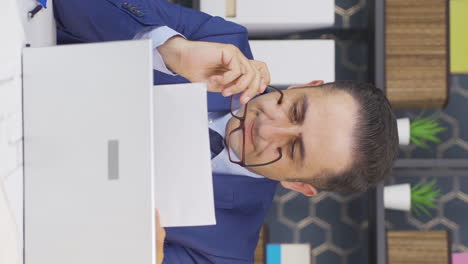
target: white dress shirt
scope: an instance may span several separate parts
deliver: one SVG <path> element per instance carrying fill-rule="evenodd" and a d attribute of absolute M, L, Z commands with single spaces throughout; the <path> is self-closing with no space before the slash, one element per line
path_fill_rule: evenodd
<path fill-rule="evenodd" d="M 263 176 L 254 173 L 250 171 L 245 168 L 231 162 L 229 160 L 227 148 L 225 147 L 217 156 L 212 159 L 212 168 L 213 172 L 217 173 L 230 174 L 234 174 L 253 177 L 256 178 L 263 178 Z M 225 130 L 227 123 L 231 117 L 230 113 L 226 114 L 222 113 L 211 112 L 208 116 L 209 120 L 209 128 L 219 133 L 224 139 L 226 135 Z M 230 154 L 235 156 L 234 151 Z"/>
<path fill-rule="evenodd" d="M 139 32 L 135 35 L 134 39 L 152 39 L 153 61 L 153 69 L 173 76 L 177 75 L 168 69 L 165 64 L 164 61 L 157 48 L 162 45 L 168 40 L 173 37 L 178 35 L 185 38 L 183 35 L 166 26 L 162 26 L 158 27 L 150 27 L 143 30 Z"/>

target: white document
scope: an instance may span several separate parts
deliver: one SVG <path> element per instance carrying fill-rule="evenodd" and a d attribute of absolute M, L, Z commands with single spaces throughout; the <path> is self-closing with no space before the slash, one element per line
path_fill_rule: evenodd
<path fill-rule="evenodd" d="M 209 144 L 207 101 L 207 91 L 206 84 L 198 83 L 194 84 L 163 85 L 154 87 L 153 95 L 154 101 L 154 122 L 153 126 L 155 135 L 154 139 L 155 163 L 155 203 L 160 212 L 162 225 L 166 227 L 212 225 L 216 224 L 215 215 L 211 164 Z"/>

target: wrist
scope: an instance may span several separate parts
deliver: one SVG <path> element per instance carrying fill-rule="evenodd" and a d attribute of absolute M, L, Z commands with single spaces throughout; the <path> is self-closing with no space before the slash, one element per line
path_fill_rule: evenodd
<path fill-rule="evenodd" d="M 181 60 L 183 51 L 188 41 L 184 38 L 180 36 L 174 36 L 168 40 L 162 45 L 157 48 L 167 68 L 176 73 L 182 75 L 180 62 Z"/>

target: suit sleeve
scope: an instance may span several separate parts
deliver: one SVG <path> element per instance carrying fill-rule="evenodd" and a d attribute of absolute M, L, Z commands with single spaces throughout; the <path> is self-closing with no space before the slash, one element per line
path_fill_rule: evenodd
<path fill-rule="evenodd" d="M 166 242 L 164 249 L 164 255 L 163 264 L 200 264 L 223 263 L 232 263 L 228 260 L 213 256 L 204 255 L 199 252 L 192 249 L 181 246 L 170 242 Z"/>
<path fill-rule="evenodd" d="M 59 43 L 68 43 L 59 38 L 64 35 L 76 42 L 91 42 L 125 40 L 133 39 L 136 34 L 146 28 L 152 28 L 160 26 L 168 26 L 183 35 L 190 40 L 199 40 L 233 44 L 243 51 L 247 57 L 252 58 L 247 39 L 247 32 L 244 27 L 217 17 L 213 17 L 202 12 L 170 3 L 165 0 L 54 0 L 54 14 L 57 22 Z"/>
<path fill-rule="evenodd" d="M 243 259 L 224 257 L 211 255 L 202 253 L 198 251 L 175 244 L 170 242 L 165 243 L 163 264 L 215 264 L 219 263 L 228 264 L 245 264 L 252 263 L 252 261 L 242 260 Z"/>
<path fill-rule="evenodd" d="M 197 260 L 200 257 L 196 254 L 194 257 L 193 254 L 195 252 L 191 252 L 185 248 L 175 244 L 170 243 L 166 243 L 164 249 L 164 255 L 163 264 L 188 263 L 186 264 L 199 263 Z"/>

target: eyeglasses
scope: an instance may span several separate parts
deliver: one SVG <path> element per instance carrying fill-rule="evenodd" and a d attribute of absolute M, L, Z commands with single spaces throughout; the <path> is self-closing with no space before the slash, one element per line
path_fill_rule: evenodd
<path fill-rule="evenodd" d="M 282 153 L 281 148 L 277 148 L 278 156 L 274 159 L 267 162 L 254 164 L 247 164 L 245 157 L 245 144 L 246 140 L 245 129 L 245 120 L 247 113 L 248 102 L 242 107 L 240 102 L 240 98 L 241 94 L 237 94 L 232 96 L 231 97 L 230 108 L 230 112 L 233 118 L 239 119 L 239 126 L 231 131 L 228 135 L 226 139 L 226 143 L 230 162 L 237 164 L 243 167 L 256 167 L 268 165 L 274 163 L 282 158 Z M 239 160 L 231 148 L 231 139 L 235 137 L 242 137 L 242 144 L 241 159 Z M 284 94 L 280 89 L 271 86 L 267 86 L 267 89 L 271 90 L 272 93 L 277 93 L 279 97 L 277 103 L 279 106 L 282 102 Z"/>

